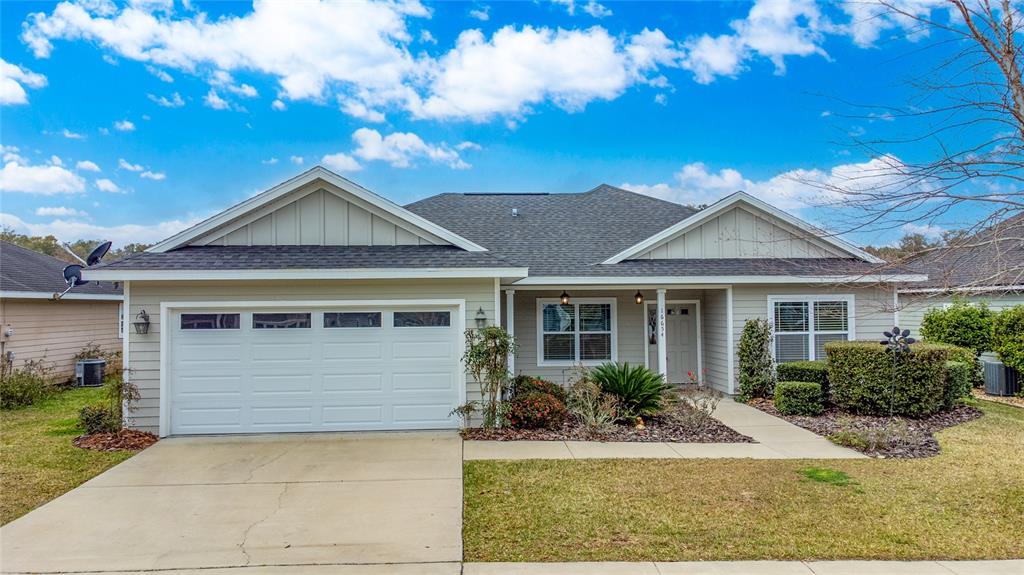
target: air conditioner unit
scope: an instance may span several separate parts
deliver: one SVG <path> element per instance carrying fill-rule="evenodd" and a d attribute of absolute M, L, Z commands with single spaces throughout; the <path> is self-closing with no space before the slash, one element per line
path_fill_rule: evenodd
<path fill-rule="evenodd" d="M 994 360 L 983 360 L 984 370 L 985 393 L 989 395 L 998 396 L 1012 396 L 1017 394 L 1021 388 L 1021 379 L 1020 374 L 1016 369 L 1005 366 L 1002 362 Z"/>

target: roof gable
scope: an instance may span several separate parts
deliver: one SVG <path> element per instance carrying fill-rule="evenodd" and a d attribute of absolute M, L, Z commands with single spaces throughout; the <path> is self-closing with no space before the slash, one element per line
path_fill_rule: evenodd
<path fill-rule="evenodd" d="M 871 263 L 881 263 L 879 259 L 834 236 L 815 227 L 744 192 L 737 192 L 622 251 L 601 263 L 616 264 L 629 259 L 689 258 L 791 258 L 854 257 Z"/>
<path fill-rule="evenodd" d="M 149 251 L 159 253 L 190 245 L 434 245 L 452 245 L 468 251 L 486 251 L 484 248 L 322 167 L 317 166 L 279 185 L 238 204 L 152 247 Z"/>

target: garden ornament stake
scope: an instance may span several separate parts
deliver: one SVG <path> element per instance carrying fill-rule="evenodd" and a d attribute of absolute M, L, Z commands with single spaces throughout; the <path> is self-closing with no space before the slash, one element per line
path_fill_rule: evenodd
<path fill-rule="evenodd" d="M 909 329 L 900 330 L 899 326 L 894 326 L 891 331 L 887 331 L 883 332 L 884 339 L 879 342 L 893 352 L 893 372 L 891 380 L 890 397 L 890 417 L 893 416 L 894 408 L 895 390 L 897 375 L 897 369 L 899 358 L 904 354 L 911 353 L 910 344 L 915 343 L 916 339 L 909 337 L 910 333 Z"/>

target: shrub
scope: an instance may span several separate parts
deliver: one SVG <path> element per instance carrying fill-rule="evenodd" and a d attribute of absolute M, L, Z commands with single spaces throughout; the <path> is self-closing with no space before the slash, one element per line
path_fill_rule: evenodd
<path fill-rule="evenodd" d="M 771 327 L 765 319 L 752 319 L 746 321 L 741 336 L 738 349 L 739 363 L 739 399 L 744 402 L 757 397 L 770 397 L 773 392 L 775 381 L 775 371 L 773 367 L 773 359 L 771 350 L 772 338 Z"/>
<path fill-rule="evenodd" d="M 643 366 L 631 366 L 627 363 L 621 364 L 608 362 L 593 369 L 591 373 L 592 378 L 604 391 L 616 397 L 620 404 L 619 420 L 628 420 L 640 416 L 657 415 L 664 410 L 666 393 L 670 388 L 665 382 L 663 376 L 654 372 Z"/>
<path fill-rule="evenodd" d="M 567 407 L 571 413 L 577 417 L 582 425 L 591 432 L 599 432 L 607 430 L 617 419 L 619 410 L 619 403 L 617 398 L 611 394 L 604 392 L 600 385 L 593 381 L 590 376 L 589 371 L 579 365 L 570 377 L 571 382 L 567 396 Z"/>
<path fill-rule="evenodd" d="M 514 339 L 503 327 L 491 326 L 478 329 L 466 329 L 465 334 L 465 351 L 462 358 L 467 371 L 480 386 L 482 399 L 480 403 L 484 427 L 497 427 L 499 423 L 499 415 L 500 399 L 509 384 L 508 357 L 516 352 L 516 344 Z"/>
<path fill-rule="evenodd" d="M 829 400 L 829 393 L 827 371 L 827 364 L 825 360 L 815 360 L 813 361 L 798 361 L 781 363 L 776 366 L 776 375 L 778 381 L 788 381 L 809 382 L 818 383 L 821 387 L 822 397 L 823 401 Z"/>
<path fill-rule="evenodd" d="M 967 348 L 947 345 L 949 352 L 949 356 L 948 360 L 953 361 L 961 362 L 968 365 L 969 369 L 969 381 L 971 387 L 982 387 L 984 384 L 984 379 L 983 366 L 980 360 L 973 351 Z M 967 389 L 968 395 L 971 389 Z"/>
<path fill-rule="evenodd" d="M 774 396 L 774 403 L 777 410 L 784 415 L 815 416 L 821 414 L 823 410 L 822 401 L 822 389 L 820 383 L 797 381 L 780 381 L 776 386 Z"/>
<path fill-rule="evenodd" d="M 121 422 L 119 417 L 107 406 L 102 404 L 86 405 L 79 411 L 79 423 L 87 435 L 99 433 L 112 433 L 121 430 Z"/>
<path fill-rule="evenodd" d="M 106 351 L 99 345 L 94 342 L 90 342 L 78 351 L 73 357 L 74 361 L 90 359 L 103 359 L 106 363 L 104 370 L 105 376 L 113 376 L 117 377 L 121 375 L 123 370 L 122 363 L 122 351 Z"/>
<path fill-rule="evenodd" d="M 971 349 L 976 356 L 992 349 L 993 313 L 985 303 L 973 304 L 959 298 L 954 298 L 952 305 L 946 308 L 932 308 L 925 313 L 921 325 L 921 334 L 929 343 L 944 343 Z"/>
<path fill-rule="evenodd" d="M 548 393 L 534 392 L 518 396 L 508 403 L 505 413 L 505 419 L 509 426 L 519 429 L 535 429 L 539 428 L 552 429 L 560 427 L 566 418 L 567 412 L 566 405 L 556 397 Z"/>
<path fill-rule="evenodd" d="M 680 392 L 680 399 L 678 408 L 672 411 L 671 418 L 690 432 L 699 432 L 707 426 L 722 397 L 721 393 L 709 387 L 703 386 L 698 386 L 685 389 Z"/>
<path fill-rule="evenodd" d="M 959 400 L 970 395 L 972 386 L 972 375 L 974 370 L 972 365 L 961 361 L 950 361 L 945 362 L 946 374 L 946 393 L 944 397 L 944 408 L 949 409 L 955 406 Z"/>
<path fill-rule="evenodd" d="M 911 352 L 902 354 L 894 360 L 894 353 L 876 342 L 855 341 L 851 342 L 831 342 L 825 345 L 832 400 L 840 408 L 855 413 L 874 415 L 904 415 L 914 417 L 925 416 L 944 409 L 946 394 L 946 362 L 957 347 L 940 344 L 916 343 L 911 346 Z"/>
<path fill-rule="evenodd" d="M 904 420 L 894 419 L 879 427 L 863 429 L 858 429 L 849 421 L 838 421 L 841 430 L 827 437 L 836 444 L 868 452 L 879 451 L 885 451 L 910 446 L 920 441 Z"/>
<path fill-rule="evenodd" d="M 1024 304 L 1002 310 L 996 316 L 993 323 L 993 349 L 1004 364 L 1024 373 Z"/>
<path fill-rule="evenodd" d="M 4 360 L 0 372 L 0 409 L 12 409 L 31 405 L 49 396 L 53 390 L 50 384 L 49 372 L 41 361 L 27 361 L 22 368 L 14 370 L 10 362 Z"/>
<path fill-rule="evenodd" d="M 559 385 L 547 380 L 531 376 L 521 375 L 513 379 L 512 386 L 512 397 L 538 392 L 551 394 L 563 402 L 567 401 L 567 394 L 566 389 Z"/>

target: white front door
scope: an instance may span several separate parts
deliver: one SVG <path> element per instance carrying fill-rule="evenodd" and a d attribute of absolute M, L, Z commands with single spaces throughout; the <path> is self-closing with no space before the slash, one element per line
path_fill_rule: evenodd
<path fill-rule="evenodd" d="M 689 383 L 689 372 L 699 377 L 697 323 L 697 305 L 692 303 L 666 303 L 666 324 L 667 346 L 666 351 L 668 372 L 667 379 L 669 383 Z M 648 365 L 657 370 L 659 344 L 648 327 Z M 648 326 L 656 319 L 657 305 L 653 303 L 648 303 Z"/>
<path fill-rule="evenodd" d="M 458 427 L 458 420 L 449 414 L 460 402 L 461 369 L 459 360 L 461 340 L 457 308 L 424 306 L 410 307 L 375 307 L 357 308 L 302 308 L 180 309 L 168 315 L 170 326 L 164 332 L 170 340 L 168 411 L 170 434 L 187 434 L 367 430 L 430 429 Z"/>

